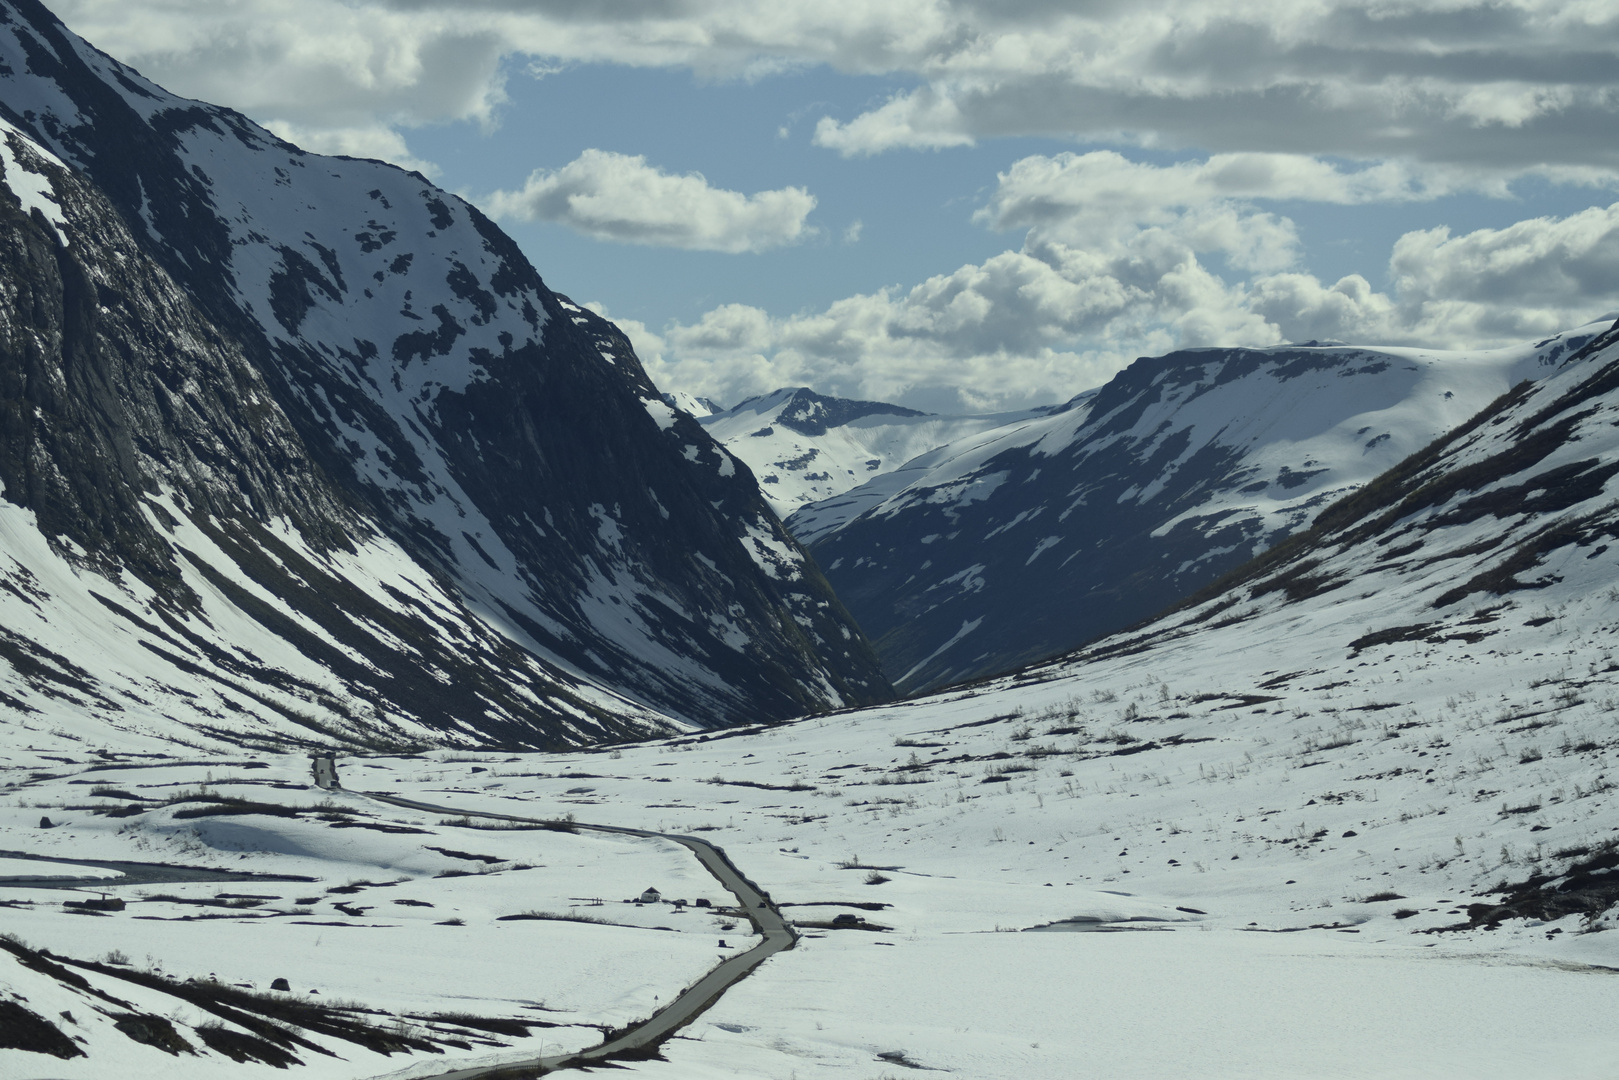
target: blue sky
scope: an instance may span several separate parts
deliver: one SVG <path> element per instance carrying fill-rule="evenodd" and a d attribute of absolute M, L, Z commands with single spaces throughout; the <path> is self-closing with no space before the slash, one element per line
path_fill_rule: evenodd
<path fill-rule="evenodd" d="M 532 78 L 514 62 L 494 126 L 464 120 L 409 131 L 410 151 L 435 164 L 438 183 L 476 201 L 494 189 L 519 187 L 533 169 L 558 170 L 590 148 L 643 156 L 666 172 L 701 172 L 713 186 L 747 192 L 798 185 L 807 188 L 819 201 L 808 221 L 819 233 L 792 247 L 739 256 L 593 240 L 563 225 L 507 219 L 505 224 L 556 288 L 655 326 L 695 319 L 720 302 L 742 302 L 782 313 L 821 308 L 847 294 L 914 282 L 1019 245 L 1021 232 L 993 230 L 971 219 L 995 188 L 997 173 L 1021 157 L 1112 146 L 1137 160 L 1159 164 L 1204 158 L 1196 147 L 1163 152 L 1045 137 L 1003 137 L 960 148 L 901 152 L 849 159 L 812 144 L 814 121 L 824 114 L 847 119 L 913 85 L 875 77 L 845 76 L 823 66 L 756 80 L 701 80 L 689 72 L 586 63 Z M 1446 224 L 1458 232 L 1507 226 L 1528 216 L 1569 213 L 1615 200 L 1610 192 L 1526 178 L 1512 199 L 1466 193 L 1423 203 L 1345 207 L 1293 199 L 1270 204 L 1300 225 L 1304 266 L 1328 281 L 1359 271 L 1379 287 L 1387 286 L 1389 251 L 1404 232 Z M 844 233 L 860 221 L 859 241 L 848 243 Z"/>
<path fill-rule="evenodd" d="M 56 9 L 76 31 L 178 92 L 233 106 L 311 150 L 379 156 L 417 169 L 489 210 L 525 249 L 549 284 L 621 322 L 659 385 L 731 402 L 786 384 L 949 411 L 996 410 L 1061 399 L 1102 381 L 1135 356 L 1191 346 L 1331 339 L 1448 348 L 1488 347 L 1548 333 L 1619 308 L 1619 19 L 1602 3 L 1321 0 L 1308 4 L 891 0 L 881 3 L 648 0 L 585 6 L 570 0 L 238 0 L 63 0 Z"/>
<path fill-rule="evenodd" d="M 496 188 L 518 189 L 533 169 L 560 169 L 591 148 L 638 156 L 669 173 L 701 172 L 712 186 L 744 192 L 803 186 L 818 200 L 807 221 L 818 232 L 791 246 L 738 255 L 593 240 L 561 224 L 507 220 L 504 224 L 529 253 L 553 287 L 658 327 L 670 320 L 694 320 L 718 303 L 739 302 L 784 312 L 823 307 L 844 295 L 904 283 L 1006 249 L 1009 240 L 970 221 L 1007 157 L 1005 147 L 988 147 L 847 159 L 811 144 L 814 121 L 826 113 L 854 115 L 869 101 L 885 99 L 897 84 L 874 77 L 846 77 L 822 67 L 754 81 L 700 80 L 687 71 L 584 64 L 533 79 L 518 69 L 505 83 L 510 101 L 499 109 L 494 130 L 469 120 L 414 130 L 406 136 L 412 152 L 438 165 L 437 182 L 475 200 Z M 1030 151 L 1068 149 L 1055 139 L 1009 139 Z M 850 244 L 845 234 L 858 221 L 860 239 Z"/>

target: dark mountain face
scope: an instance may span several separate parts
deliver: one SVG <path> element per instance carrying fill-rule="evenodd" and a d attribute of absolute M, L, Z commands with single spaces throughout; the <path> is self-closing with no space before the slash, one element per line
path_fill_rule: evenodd
<path fill-rule="evenodd" d="M 1619 454 L 1619 323 L 1573 348 L 1555 342 L 1556 372 L 1538 382 L 1522 381 L 1482 410 L 1358 490 L 1324 508 L 1311 525 L 1192 596 L 1137 633 L 1108 638 L 1082 658 L 1135 654 L 1183 641 L 1219 626 L 1257 641 L 1299 633 L 1302 628 L 1335 623 L 1332 639 L 1312 644 L 1324 656 L 1383 660 L 1392 654 L 1461 653 L 1469 665 L 1522 654 L 1523 648 L 1484 643 L 1506 631 L 1546 626 L 1549 635 L 1562 635 L 1558 614 L 1575 598 L 1614 597 L 1615 542 L 1619 540 L 1619 500 L 1614 496 Z M 1288 673 L 1262 685 L 1269 689 L 1323 674 L 1318 668 Z M 1563 663 L 1562 646 L 1543 642 L 1546 673 Z M 1579 678 L 1600 679 L 1597 661 Z M 1515 731 L 1532 730 L 1549 722 L 1543 719 Z"/>
<path fill-rule="evenodd" d="M 0 477 L 8 500 L 33 510 L 43 535 L 71 540 L 82 565 L 111 576 L 125 569 L 180 599 L 189 597 L 172 549 L 142 507 L 146 495 L 160 486 L 184 490 L 208 513 L 233 513 L 253 504 L 276 509 L 307 506 L 317 519 L 338 520 L 341 513 L 299 452 L 296 434 L 280 410 L 246 408 L 249 396 L 269 404 L 266 387 L 239 350 L 219 335 L 163 272 L 142 255 L 115 213 L 70 171 L 49 163 L 21 139 L 8 135 L 6 180 L 22 179 L 29 167 L 46 176 L 71 217 L 72 245 L 67 247 L 40 210 L 25 211 L 16 198 L 0 198 L 0 272 L 6 285 L 0 327 L 6 364 L 0 371 Z"/>
<path fill-rule="evenodd" d="M 841 595 L 876 643 L 890 678 L 903 691 L 917 691 L 1030 663 L 1144 620 L 1305 526 L 1321 508 L 1465 418 L 1520 378 L 1541 374 L 1572 345 L 1563 339 L 1475 356 L 1341 347 L 1193 350 L 1135 362 L 1088 401 L 930 454 L 909 484 L 814 543 L 813 550 Z"/>
<path fill-rule="evenodd" d="M 89 687 L 110 713 L 196 699 L 198 684 L 230 701 L 185 719 L 263 711 L 343 739 L 456 738 L 558 746 L 658 729 L 667 713 L 710 725 L 781 718 L 820 708 L 879 700 L 890 692 L 867 645 L 814 566 L 774 519 L 751 476 L 690 417 L 667 408 L 617 328 L 550 291 L 511 241 L 472 206 L 384 163 L 307 155 L 227 110 L 175 98 L 73 36 L 37 3 L 0 3 L 0 115 L 8 121 L 0 337 L 0 480 L 42 542 L 12 540 L 14 574 L 59 582 L 32 601 L 42 612 L 94 593 L 90 609 L 135 647 L 80 656 L 71 633 L 52 638 L 50 667 Z M 131 687 L 145 680 L 163 687 L 135 704 Z M 48 648 L 19 630 L 11 649 Z"/>

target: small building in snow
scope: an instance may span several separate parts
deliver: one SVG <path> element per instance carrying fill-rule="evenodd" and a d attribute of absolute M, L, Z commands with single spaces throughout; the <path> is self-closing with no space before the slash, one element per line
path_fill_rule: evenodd
<path fill-rule="evenodd" d="M 661 893 L 654 887 L 649 887 L 639 896 L 639 901 L 643 903 L 656 903 L 661 901 Z"/>

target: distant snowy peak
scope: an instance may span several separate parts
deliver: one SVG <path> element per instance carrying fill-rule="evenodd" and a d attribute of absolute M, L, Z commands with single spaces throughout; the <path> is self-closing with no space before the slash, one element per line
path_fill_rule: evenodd
<path fill-rule="evenodd" d="M 828 499 L 890 472 L 914 458 L 945 443 L 1033 415 L 1032 412 L 970 416 L 940 416 L 886 403 L 835 398 L 800 387 L 784 388 L 700 418 L 702 425 L 753 471 L 772 506 L 783 519 L 803 505 Z"/>
<path fill-rule="evenodd" d="M 1059 405 L 1038 407 L 1024 412 L 959 419 L 999 421 L 975 430 L 971 424 L 962 424 L 965 434 L 911 458 L 889 472 L 878 473 L 861 485 L 834 496 L 802 505 L 787 518 L 788 529 L 806 546 L 818 544 L 850 522 L 933 477 L 951 475 L 975 462 L 1031 440 L 1045 439 L 1048 429 L 1043 423 L 1051 418 L 1064 417 L 1061 423 L 1072 426 L 1083 423 L 1099 390 L 1090 388 Z"/>
<path fill-rule="evenodd" d="M 903 690 L 914 691 L 1018 666 L 1144 619 L 1308 524 L 1316 512 L 1463 421 L 1515 383 L 1545 375 L 1603 328 L 1595 325 L 1526 346 L 1476 353 L 1324 346 L 1191 350 L 1137 361 L 1081 404 L 941 447 L 898 474 L 796 514 L 791 521 L 878 649 L 890 677 Z"/>
<path fill-rule="evenodd" d="M 768 395 L 747 399 L 736 407 L 735 412 L 748 410 L 757 415 L 771 414 L 775 421 L 802 435 L 815 436 L 825 434 L 828 428 L 846 425 L 856 420 L 871 416 L 918 417 L 929 415 L 919 411 L 887 403 L 831 397 L 818 394 L 806 387 L 780 389 Z"/>
<path fill-rule="evenodd" d="M 683 391 L 663 392 L 661 396 L 664 403 L 695 418 L 700 418 L 724 411 L 722 407 L 711 399 L 692 395 Z"/>

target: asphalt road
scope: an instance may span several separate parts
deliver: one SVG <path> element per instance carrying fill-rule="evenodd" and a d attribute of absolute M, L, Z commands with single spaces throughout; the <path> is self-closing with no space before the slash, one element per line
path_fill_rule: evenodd
<path fill-rule="evenodd" d="M 422 1080 L 522 1080 L 563 1069 L 585 1067 L 622 1055 L 630 1056 L 654 1048 L 717 1001 L 726 991 L 777 952 L 792 947 L 798 936 L 773 904 L 768 894 L 740 872 L 719 847 L 699 838 L 623 827 L 573 822 L 575 829 L 668 840 L 686 847 L 725 889 L 735 896 L 739 908 L 753 924 L 762 939 L 750 950 L 729 957 L 657 1012 L 596 1047 L 564 1055 L 541 1056 L 514 1063 L 446 1071 Z M 350 793 L 416 810 L 544 824 L 544 819 L 475 811 L 367 792 Z"/>

